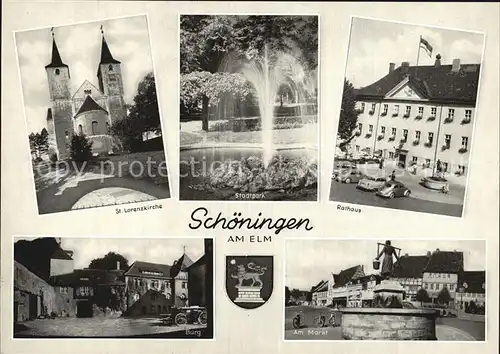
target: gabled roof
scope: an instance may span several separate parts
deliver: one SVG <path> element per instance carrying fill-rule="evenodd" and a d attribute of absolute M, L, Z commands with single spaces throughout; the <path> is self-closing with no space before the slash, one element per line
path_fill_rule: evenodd
<path fill-rule="evenodd" d="M 413 66 L 405 67 L 401 66 L 389 73 L 385 76 L 372 84 L 355 91 L 358 99 L 363 98 L 382 98 L 395 87 L 408 77 L 409 84 L 430 100 L 449 102 L 460 101 L 475 105 L 479 81 L 480 64 L 462 64 L 457 72 L 452 71 L 452 65 L 428 66 Z"/>
<path fill-rule="evenodd" d="M 435 250 L 431 255 L 429 261 L 424 269 L 424 272 L 435 273 L 459 273 L 464 271 L 464 265 L 463 252 L 451 251 L 445 251 Z"/>
<path fill-rule="evenodd" d="M 52 56 L 51 61 L 47 66 L 46 64 L 45 68 L 48 68 L 68 67 L 69 66 L 63 63 L 57 46 L 55 40 L 55 38 L 53 38 L 52 47 Z"/>
<path fill-rule="evenodd" d="M 95 97 L 97 92 L 100 96 L 104 96 L 103 92 L 94 85 L 89 81 L 86 78 L 75 92 L 72 97 L 73 98 L 75 98 L 77 94 L 81 92 L 82 88 L 85 89 L 85 88 L 93 90 L 92 95 L 93 96 Z"/>
<path fill-rule="evenodd" d="M 321 291 L 322 287 L 328 284 L 328 281 L 322 280 L 317 284 L 318 285 L 312 287 L 311 290 L 312 293 L 316 292 Z"/>
<path fill-rule="evenodd" d="M 429 261 L 430 257 L 423 255 L 425 256 L 401 256 L 400 261 L 395 263 L 393 274 L 392 276 L 398 278 L 422 278 L 424 270 L 427 265 Z"/>
<path fill-rule="evenodd" d="M 114 59 L 108 46 L 104 36 L 103 35 L 102 40 L 101 53 L 100 64 L 112 64 L 117 63 L 115 64 L 120 64 L 120 61 Z"/>
<path fill-rule="evenodd" d="M 60 248 L 59 248 L 51 255 L 51 259 L 69 260 L 72 260 L 72 257 L 66 252 Z"/>
<path fill-rule="evenodd" d="M 76 117 L 81 114 L 89 111 L 93 111 L 100 110 L 105 112 L 108 113 L 105 109 L 100 106 L 90 95 L 88 95 L 79 109 L 75 116 Z"/>
<path fill-rule="evenodd" d="M 360 272 L 362 268 L 362 266 L 361 265 L 357 265 L 341 271 L 339 274 L 333 274 L 335 285 L 334 283 L 333 288 L 336 288 L 341 287 L 347 284 L 355 275 L 355 274 Z"/>
<path fill-rule="evenodd" d="M 154 263 L 138 261 L 135 261 L 129 268 L 125 273 L 126 276 L 132 276 L 156 278 L 163 278 L 170 279 L 170 274 L 171 266 L 163 264 Z"/>
<path fill-rule="evenodd" d="M 486 277 L 485 279 L 486 271 L 465 271 L 459 274 L 458 286 L 459 288 L 463 287 L 465 293 L 475 293 L 484 294 L 486 285 Z"/>
<path fill-rule="evenodd" d="M 180 258 L 175 261 L 170 270 L 170 276 L 173 278 L 177 276 L 180 271 L 184 271 L 188 269 L 187 268 L 193 264 L 193 261 L 184 253 Z"/>

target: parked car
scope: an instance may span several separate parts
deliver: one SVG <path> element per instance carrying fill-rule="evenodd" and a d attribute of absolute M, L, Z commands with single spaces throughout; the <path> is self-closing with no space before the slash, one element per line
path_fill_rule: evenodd
<path fill-rule="evenodd" d="M 357 188 L 360 189 L 370 191 L 374 191 L 378 190 L 382 187 L 383 187 L 387 180 L 385 177 L 380 176 L 376 177 L 372 176 L 366 176 L 365 178 L 361 179 L 358 183 Z"/>
<path fill-rule="evenodd" d="M 395 197 L 406 197 L 410 196 L 411 192 L 407 187 L 405 187 L 403 183 L 396 181 L 392 180 L 387 182 L 378 190 L 376 194 L 381 197 L 389 198 L 391 199 Z"/>
<path fill-rule="evenodd" d="M 352 161 L 348 160 L 341 160 L 335 162 L 335 165 L 332 176 L 333 179 L 337 179 L 338 175 L 344 170 L 351 170 L 356 168 L 356 163 Z"/>
<path fill-rule="evenodd" d="M 359 170 L 353 169 L 344 169 L 346 170 L 341 170 L 336 179 L 337 179 L 338 182 L 347 183 L 347 184 L 352 183 L 357 183 L 362 179 L 365 177 Z"/>

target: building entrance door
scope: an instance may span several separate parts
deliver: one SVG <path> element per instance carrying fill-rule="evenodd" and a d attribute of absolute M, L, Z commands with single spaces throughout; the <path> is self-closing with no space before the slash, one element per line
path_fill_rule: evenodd
<path fill-rule="evenodd" d="M 29 294 L 29 319 L 33 319 L 37 317 L 38 313 L 38 296 L 34 294 Z"/>
<path fill-rule="evenodd" d="M 405 152 L 400 152 L 399 154 L 399 158 L 398 165 L 403 168 L 406 167 L 407 153 Z"/>
<path fill-rule="evenodd" d="M 77 317 L 93 317 L 93 305 L 91 301 L 81 300 L 77 302 Z"/>

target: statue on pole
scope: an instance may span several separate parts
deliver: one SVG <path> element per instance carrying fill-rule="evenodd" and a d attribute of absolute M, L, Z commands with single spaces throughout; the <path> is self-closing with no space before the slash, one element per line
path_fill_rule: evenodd
<path fill-rule="evenodd" d="M 381 272 L 381 276 L 385 279 L 389 279 L 391 277 L 394 268 L 393 255 L 399 263 L 399 257 L 395 247 L 391 245 L 391 241 L 387 239 L 384 246 L 377 255 L 376 260 L 378 261 L 383 254 L 384 258 L 382 264 Z"/>

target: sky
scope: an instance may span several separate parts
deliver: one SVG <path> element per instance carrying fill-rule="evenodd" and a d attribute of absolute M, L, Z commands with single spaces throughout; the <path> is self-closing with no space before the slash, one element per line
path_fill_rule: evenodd
<path fill-rule="evenodd" d="M 388 73 L 390 61 L 395 63 L 398 68 L 405 60 L 412 65 L 416 64 L 420 36 L 429 42 L 433 48 L 432 57 L 429 57 L 425 50 L 420 49 L 419 65 L 433 65 L 437 54 L 441 54 L 441 63 L 445 65 L 452 64 L 453 59 L 460 59 L 462 64 L 477 64 L 481 63 L 484 41 L 484 34 L 405 24 L 376 20 L 357 18 L 353 18 L 350 38 L 349 51 L 347 62 L 346 77 L 357 88 L 367 86 L 381 78 Z"/>
<path fill-rule="evenodd" d="M 66 250 L 73 250 L 74 269 L 79 269 L 86 268 L 93 259 L 102 257 L 109 252 L 119 253 L 127 259 L 130 266 L 135 260 L 171 265 L 183 254 L 184 246 L 187 255 L 195 262 L 204 254 L 204 239 L 200 238 L 156 238 L 152 239 L 142 238 L 77 238 L 61 238 L 61 247 Z M 29 240 L 34 238 L 24 237 L 16 237 L 16 241 L 22 239 Z"/>
<path fill-rule="evenodd" d="M 99 26 L 103 25 L 105 37 L 113 57 L 121 62 L 125 99 L 126 103 L 131 103 L 136 93 L 138 84 L 145 75 L 153 70 L 153 64 L 152 60 L 147 19 L 145 15 L 65 26 L 54 27 L 55 39 L 63 62 L 69 66 L 71 78 L 72 94 L 78 89 L 85 79 L 89 80 L 94 86 L 98 87 L 97 72 L 100 56 L 102 39 Z M 52 51 L 52 36 L 49 28 L 17 32 L 15 34 L 28 132 L 38 132 L 46 126 L 46 118 L 47 110 L 50 106 L 47 77 L 45 67 L 51 61 Z"/>
<path fill-rule="evenodd" d="M 328 280 L 332 272 L 336 273 L 356 265 L 364 265 L 364 274 L 376 274 L 372 266 L 372 261 L 376 257 L 377 247 L 377 242 L 384 243 L 384 240 L 287 240 L 286 247 L 285 285 L 292 289 L 308 290 L 322 280 Z M 433 251 L 438 248 L 442 251 L 464 251 L 464 269 L 469 271 L 486 269 L 486 245 L 484 241 L 468 240 L 453 241 L 447 240 L 392 240 L 392 245 L 401 249 L 401 255 L 424 255 L 429 251 Z"/>

